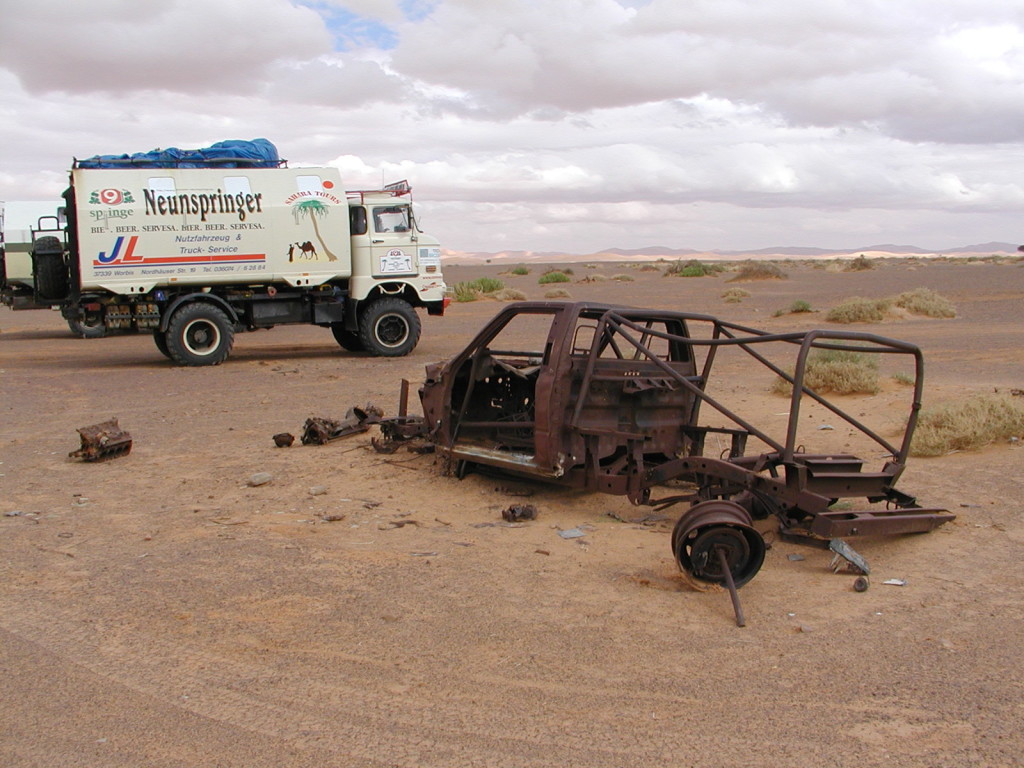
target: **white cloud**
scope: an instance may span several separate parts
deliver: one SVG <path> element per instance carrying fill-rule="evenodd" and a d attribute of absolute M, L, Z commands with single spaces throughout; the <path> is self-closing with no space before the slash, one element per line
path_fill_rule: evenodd
<path fill-rule="evenodd" d="M 280 0 L 247 0 L 243 3 L 202 0 L 166 0 L 157 4 L 130 0 L 94 0 L 84 3 L 62 0 L 34 0 L 30 4 L 7 0 L 0 31 L 0 64 L 17 75 L 26 88 L 34 92 L 47 91 L 123 94 L 138 90 L 168 90 L 187 93 L 218 91 L 240 94 L 257 93 L 270 66 L 281 59 L 302 59 L 330 52 L 330 39 L 320 18 L 311 11 Z"/>
<path fill-rule="evenodd" d="M 437 235 L 452 249 L 594 250 L 655 244 L 697 248 L 811 244 L 862 246 L 877 238 L 935 247 L 1017 238 L 1024 185 L 1010 159 L 1021 153 L 1024 133 L 1024 6 L 993 0 L 784 0 L 558 0 L 544 4 L 518 0 L 410 2 L 403 0 L 167 0 L 157 5 L 120 0 L 0 2 L 0 92 L 0 199 L 51 199 L 64 186 L 70 158 L 167 146 L 196 147 L 227 138 L 268 137 L 293 164 L 337 164 L 352 188 L 408 177 Z"/>

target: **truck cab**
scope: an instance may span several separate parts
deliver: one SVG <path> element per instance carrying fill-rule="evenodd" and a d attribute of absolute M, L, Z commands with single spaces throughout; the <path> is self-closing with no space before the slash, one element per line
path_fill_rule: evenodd
<path fill-rule="evenodd" d="M 445 289 L 441 271 L 441 249 L 438 240 L 422 232 L 414 214 L 411 186 L 405 180 L 378 189 L 347 192 L 352 248 L 353 274 L 350 281 L 353 296 L 363 296 L 377 290 L 386 294 L 400 294 L 412 285 L 417 292 L 426 295 L 443 295 Z M 444 306 L 427 305 L 428 314 L 440 314 Z"/>

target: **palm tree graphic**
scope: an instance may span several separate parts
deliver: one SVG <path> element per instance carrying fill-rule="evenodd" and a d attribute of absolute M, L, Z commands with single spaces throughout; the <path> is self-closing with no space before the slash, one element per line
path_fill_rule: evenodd
<path fill-rule="evenodd" d="M 329 213 L 330 208 L 318 200 L 313 199 L 303 201 L 293 206 L 293 213 L 297 226 L 303 217 L 308 216 L 312 223 L 315 235 L 321 246 L 323 251 L 327 256 L 329 261 L 336 261 L 337 257 L 328 247 L 321 234 L 318 225 L 318 218 L 325 216 Z"/>

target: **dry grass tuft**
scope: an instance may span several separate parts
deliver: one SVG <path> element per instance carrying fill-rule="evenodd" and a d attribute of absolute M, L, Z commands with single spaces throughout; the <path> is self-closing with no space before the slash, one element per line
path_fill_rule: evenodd
<path fill-rule="evenodd" d="M 820 393 L 851 394 L 877 394 L 879 390 L 878 354 L 842 350 L 816 350 L 809 356 L 804 378 L 804 385 Z M 788 396 L 792 391 L 792 384 L 778 376 L 772 386 L 772 393 Z"/>
<path fill-rule="evenodd" d="M 869 299 L 861 297 L 853 297 L 842 302 L 829 310 L 826 316 L 826 321 L 838 323 L 858 323 L 881 322 L 884 318 L 891 304 L 888 299 Z"/>
<path fill-rule="evenodd" d="M 771 262 L 756 262 L 750 261 L 742 264 L 734 277 L 730 278 L 727 282 L 735 282 L 776 279 L 786 279 L 788 275 L 775 264 Z"/>
<path fill-rule="evenodd" d="M 838 323 L 860 323 L 881 322 L 895 307 L 911 314 L 935 318 L 956 318 L 956 307 L 947 299 L 927 288 L 919 288 L 893 297 L 878 299 L 870 299 L 859 297 L 850 298 L 833 307 L 826 315 L 826 321 Z"/>
<path fill-rule="evenodd" d="M 509 302 L 514 301 L 523 301 L 527 299 L 526 293 L 515 289 L 505 288 L 489 295 L 493 298 L 499 301 Z"/>
<path fill-rule="evenodd" d="M 861 254 L 845 264 L 843 270 L 844 271 L 862 271 L 869 270 L 874 268 L 874 264 L 872 260 Z"/>
<path fill-rule="evenodd" d="M 563 288 L 554 288 L 546 291 L 544 295 L 544 299 L 570 299 L 572 297 L 569 291 Z"/>
<path fill-rule="evenodd" d="M 720 297 L 727 303 L 740 303 L 744 298 L 748 298 L 753 294 L 745 289 L 733 287 L 726 290 Z"/>
<path fill-rule="evenodd" d="M 566 271 L 556 270 L 555 270 L 544 273 L 538 280 L 538 284 L 546 284 L 570 282 L 571 279 Z"/>
<path fill-rule="evenodd" d="M 476 280 L 457 283 L 451 288 L 456 302 L 470 302 L 475 301 L 485 296 L 490 296 L 504 289 L 504 284 L 500 279 L 483 277 Z"/>
<path fill-rule="evenodd" d="M 778 317 L 790 314 L 794 314 L 811 313 L 815 311 L 812 307 L 810 303 L 805 300 L 796 300 L 787 308 L 777 310 L 773 313 L 773 317 Z"/>
<path fill-rule="evenodd" d="M 977 395 L 922 411 L 911 445 L 911 454 L 915 456 L 939 456 L 955 451 L 976 449 L 998 441 L 1024 437 L 1024 402 L 1006 395 Z"/>
<path fill-rule="evenodd" d="M 955 318 L 957 313 L 954 305 L 946 298 L 928 288 L 919 288 L 913 291 L 901 293 L 893 299 L 893 303 L 913 314 L 936 318 Z"/>
<path fill-rule="evenodd" d="M 678 260 L 668 266 L 663 272 L 663 276 L 692 277 L 701 277 L 714 275 L 725 271 L 725 267 L 719 264 L 707 264 L 697 260 L 690 260 L 685 262 Z"/>

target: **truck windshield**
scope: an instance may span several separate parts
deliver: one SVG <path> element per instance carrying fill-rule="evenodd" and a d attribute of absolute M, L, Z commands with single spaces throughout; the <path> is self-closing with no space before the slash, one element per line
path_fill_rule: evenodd
<path fill-rule="evenodd" d="M 408 206 L 391 206 L 387 207 L 377 207 L 373 208 L 374 227 L 376 232 L 408 232 L 410 228 L 409 221 L 409 211 Z"/>

